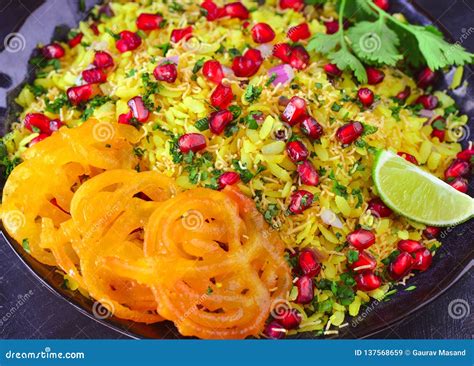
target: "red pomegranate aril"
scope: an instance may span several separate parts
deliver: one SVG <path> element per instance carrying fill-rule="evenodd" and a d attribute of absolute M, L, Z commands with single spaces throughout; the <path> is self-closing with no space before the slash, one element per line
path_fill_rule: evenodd
<path fill-rule="evenodd" d="M 362 229 L 362 228 L 354 231 L 349 234 L 346 238 L 346 239 L 349 243 L 351 245 L 358 250 L 363 250 L 368 248 L 374 244 L 376 239 L 374 233 L 368 230 Z"/>
<path fill-rule="evenodd" d="M 193 30 L 192 26 L 188 26 L 188 27 L 180 29 L 174 29 L 171 34 L 170 39 L 173 43 L 178 43 L 181 39 L 187 40 L 192 37 L 192 34 Z"/>
<path fill-rule="evenodd" d="M 64 124 L 63 122 L 57 119 L 53 119 L 55 120 L 51 120 L 49 124 L 49 132 L 50 134 L 59 130 Z"/>
<path fill-rule="evenodd" d="M 176 64 L 175 64 L 171 62 L 170 63 L 166 63 L 159 65 L 154 69 L 153 74 L 156 80 L 165 82 L 170 83 L 174 83 L 176 80 L 178 75 L 177 68 Z"/>
<path fill-rule="evenodd" d="M 80 33 L 78 33 L 68 41 L 68 45 L 72 48 L 76 47 L 79 43 L 80 44 L 84 35 L 82 32 Z"/>
<path fill-rule="evenodd" d="M 424 249 L 424 247 L 419 241 L 411 240 L 400 240 L 397 245 L 398 249 L 402 252 L 413 253 L 421 249 Z"/>
<path fill-rule="evenodd" d="M 240 176 L 239 174 L 235 172 L 229 171 L 229 172 L 222 173 L 218 179 L 218 181 L 219 189 L 223 189 L 226 186 L 233 185 L 239 182 L 240 180 Z"/>
<path fill-rule="evenodd" d="M 304 0 L 280 0 L 279 3 L 280 8 L 283 9 L 292 9 L 296 11 L 299 11 L 303 9 L 305 2 L 304 4 Z"/>
<path fill-rule="evenodd" d="M 63 47 L 60 44 L 56 43 L 52 43 L 41 48 L 41 52 L 44 58 L 49 59 L 57 59 L 61 58 L 65 55 L 65 51 Z"/>
<path fill-rule="evenodd" d="M 337 139 L 344 145 L 348 145 L 358 139 L 362 134 L 364 130 L 363 126 L 360 122 L 354 121 L 348 123 L 337 130 L 336 135 Z"/>
<path fill-rule="evenodd" d="M 259 66 L 255 61 L 249 58 L 241 56 L 238 56 L 234 58 L 232 65 L 232 69 L 236 77 L 250 77 L 257 73 Z"/>
<path fill-rule="evenodd" d="M 408 85 L 404 90 L 398 93 L 395 98 L 401 102 L 405 102 L 407 98 L 411 95 L 411 89 Z"/>
<path fill-rule="evenodd" d="M 382 283 L 382 279 L 381 278 L 370 271 L 366 271 L 356 275 L 354 279 L 355 280 L 357 285 L 357 289 L 363 291 L 371 291 L 376 289 L 380 287 Z"/>
<path fill-rule="evenodd" d="M 243 57 L 251 60 L 254 61 L 258 68 L 263 62 L 263 58 L 261 53 L 260 50 L 252 48 L 249 48 L 243 55 Z"/>
<path fill-rule="evenodd" d="M 121 124 L 131 124 L 131 121 L 133 117 L 133 115 L 131 111 L 127 112 L 129 113 L 124 114 L 120 114 L 118 119 L 118 123 Z"/>
<path fill-rule="evenodd" d="M 441 231 L 441 228 L 438 227 L 428 226 L 424 229 L 423 234 L 428 240 L 434 239 L 438 236 Z"/>
<path fill-rule="evenodd" d="M 424 248 L 414 252 L 414 259 L 412 269 L 414 270 L 418 270 L 422 272 L 427 270 L 430 266 L 432 262 L 432 255 L 431 253 L 428 249 Z"/>
<path fill-rule="evenodd" d="M 119 33 L 119 37 L 120 37 L 116 42 L 116 47 L 119 52 L 123 53 L 128 51 L 132 51 L 138 48 L 142 43 L 142 39 L 135 33 L 127 30 Z"/>
<path fill-rule="evenodd" d="M 294 42 L 299 42 L 297 41 L 308 39 L 311 35 L 310 29 L 309 28 L 308 23 L 305 22 L 298 25 L 290 28 L 287 33 L 287 37 Z"/>
<path fill-rule="evenodd" d="M 217 6 L 212 0 L 205 0 L 201 5 L 201 7 L 204 11 L 206 15 L 206 19 L 210 21 L 212 21 L 223 17 L 226 15 L 225 10 L 222 6 L 222 8 Z"/>
<path fill-rule="evenodd" d="M 375 259 L 371 254 L 364 250 L 358 252 L 358 259 L 354 262 L 348 265 L 350 266 L 348 267 L 355 271 L 371 271 L 375 269 L 377 264 L 376 260 Z"/>
<path fill-rule="evenodd" d="M 313 194 L 305 190 L 299 190 L 295 192 L 294 192 L 291 197 L 290 199 L 289 212 L 293 214 L 300 214 L 310 207 L 312 203 L 314 198 Z"/>
<path fill-rule="evenodd" d="M 462 160 L 470 162 L 474 159 L 471 158 L 474 156 L 474 148 L 468 148 L 462 151 L 457 154 L 457 158 Z"/>
<path fill-rule="evenodd" d="M 313 300 L 314 296 L 314 285 L 311 277 L 310 277 L 306 275 L 299 278 L 296 283 L 296 286 L 298 290 L 298 294 L 297 296 L 296 303 L 301 304 L 307 304 L 311 302 Z"/>
<path fill-rule="evenodd" d="M 303 249 L 299 255 L 298 263 L 301 270 L 303 274 L 312 278 L 318 275 L 321 270 L 321 266 L 317 259 L 316 255 L 314 251 L 310 249 Z"/>
<path fill-rule="evenodd" d="M 404 277 L 409 274 L 412 268 L 414 261 L 412 255 L 406 252 L 402 252 L 397 256 L 389 266 L 388 270 L 390 275 L 394 280 L 398 280 Z"/>
<path fill-rule="evenodd" d="M 133 116 L 138 122 L 143 123 L 147 121 L 149 117 L 150 113 L 148 109 L 146 107 L 141 96 L 136 96 L 128 101 L 128 106 L 129 106 Z"/>
<path fill-rule="evenodd" d="M 470 164 L 466 161 L 458 159 L 455 159 L 448 167 L 445 171 L 444 175 L 445 179 L 449 180 L 451 178 L 464 177 L 469 175 L 470 171 Z"/>
<path fill-rule="evenodd" d="M 430 136 L 433 138 L 438 138 L 439 141 L 442 142 L 445 140 L 446 132 L 445 130 L 438 129 L 434 128 L 431 133 Z"/>
<path fill-rule="evenodd" d="M 275 33 L 270 25 L 266 23 L 257 23 L 252 27 L 251 32 L 254 42 L 261 44 L 271 42 L 275 37 Z"/>
<path fill-rule="evenodd" d="M 425 67 L 425 68 L 421 70 L 417 77 L 417 86 L 423 89 L 427 88 L 429 86 L 433 85 L 436 80 L 437 76 L 437 74 L 428 67 Z"/>
<path fill-rule="evenodd" d="M 232 101 L 234 96 L 231 88 L 232 87 L 221 84 L 219 84 L 215 89 L 211 95 L 211 105 L 220 109 L 224 109 L 228 107 Z"/>
<path fill-rule="evenodd" d="M 91 99 L 101 92 L 99 88 L 96 84 L 84 84 L 86 85 L 72 87 L 66 90 L 67 95 L 69 100 L 73 105 L 77 105 L 87 101 Z"/>
<path fill-rule="evenodd" d="M 34 138 L 28 143 L 28 147 L 32 147 L 33 146 L 39 142 L 43 141 L 45 139 L 51 135 L 49 135 L 44 133 L 40 133 L 39 135 Z"/>
<path fill-rule="evenodd" d="M 319 177 L 318 173 L 314 167 L 313 164 L 308 161 L 303 161 L 302 163 L 298 164 L 297 168 L 297 172 L 300 178 L 302 184 L 312 186 L 317 186 L 319 183 Z"/>
<path fill-rule="evenodd" d="M 337 77 L 341 75 L 342 75 L 342 70 L 339 69 L 336 64 L 329 63 L 331 64 L 326 64 L 324 67 L 324 69 L 327 75 L 331 77 Z"/>
<path fill-rule="evenodd" d="M 385 11 L 388 11 L 390 5 L 389 0 L 373 0 L 374 4 L 378 6 L 380 8 Z"/>
<path fill-rule="evenodd" d="M 450 185 L 457 190 L 463 193 L 467 193 L 469 186 L 468 182 L 465 178 L 459 177 L 458 177 L 453 180 L 454 181 L 449 182 Z"/>
<path fill-rule="evenodd" d="M 185 154 L 189 153 L 191 150 L 194 154 L 206 148 L 207 144 L 205 137 L 201 134 L 197 133 L 189 133 L 181 136 L 178 140 L 178 146 L 181 152 Z"/>
<path fill-rule="evenodd" d="M 304 116 L 306 112 L 306 101 L 302 98 L 297 96 L 293 96 L 288 103 L 285 108 L 281 116 L 284 121 L 287 122 L 292 126 L 299 122 L 300 117 Z"/>
<path fill-rule="evenodd" d="M 92 69 L 84 70 L 82 73 L 82 77 L 85 82 L 91 84 L 99 83 L 103 83 L 107 80 L 107 76 L 103 70 L 98 68 L 94 68 Z"/>
<path fill-rule="evenodd" d="M 225 14 L 231 18 L 235 18 L 243 20 L 248 19 L 250 14 L 248 10 L 242 3 L 238 2 L 235 2 L 227 4 L 224 6 Z"/>
<path fill-rule="evenodd" d="M 163 21 L 163 17 L 157 14 L 142 13 L 138 17 L 136 21 L 137 28 L 141 30 L 148 31 L 153 30 L 160 29 Z"/>
<path fill-rule="evenodd" d="M 263 332 L 266 337 L 272 339 L 281 339 L 285 337 L 286 335 L 286 329 L 280 324 L 276 321 L 272 321 L 266 325 L 264 330 Z"/>
<path fill-rule="evenodd" d="M 374 100 L 374 93 L 368 88 L 362 88 L 358 90 L 358 98 L 361 103 L 366 107 L 370 107 L 372 104 Z"/>
<path fill-rule="evenodd" d="M 419 165 L 417 159 L 412 155 L 405 152 L 398 152 L 397 155 L 403 158 L 413 164 L 418 165 Z"/>
<path fill-rule="evenodd" d="M 212 60 L 208 60 L 203 65 L 203 67 L 202 71 L 204 76 L 209 80 L 217 84 L 221 83 L 221 82 L 225 75 L 224 74 L 222 66 L 219 61 Z"/>
<path fill-rule="evenodd" d="M 326 28 L 326 34 L 333 34 L 338 32 L 339 30 L 339 22 L 336 20 L 332 21 L 323 22 Z"/>
<path fill-rule="evenodd" d="M 430 95 L 422 95 L 416 99 L 415 104 L 422 104 L 424 108 L 425 109 L 429 110 L 433 110 L 437 107 L 438 103 L 438 99 L 436 96 Z"/>
<path fill-rule="evenodd" d="M 385 75 L 383 71 L 377 69 L 372 67 L 367 67 L 366 69 L 368 80 L 368 84 L 373 85 L 375 85 L 381 83 L 384 79 Z"/>
<path fill-rule="evenodd" d="M 306 116 L 301 120 L 300 124 L 300 128 L 303 134 L 313 140 L 317 140 L 320 139 L 324 132 L 323 128 L 314 118 L 310 116 Z"/>
<path fill-rule="evenodd" d="M 90 28 L 96 37 L 97 36 L 100 34 L 98 27 L 99 26 L 95 23 L 92 23 L 90 26 Z"/>
<path fill-rule="evenodd" d="M 51 122 L 49 118 L 43 114 L 39 113 L 27 113 L 24 119 L 24 127 L 30 131 L 34 132 L 38 132 L 34 130 L 39 130 L 41 133 L 50 134 L 50 122 Z"/>
<path fill-rule="evenodd" d="M 310 60 L 310 56 L 306 50 L 303 46 L 295 46 L 292 50 L 289 57 L 289 63 L 294 69 L 301 70 L 305 69 L 308 65 Z"/>
<path fill-rule="evenodd" d="M 94 58 L 93 65 L 97 67 L 98 68 L 106 68 L 113 67 L 114 65 L 114 61 L 111 55 L 104 51 L 97 51 Z"/>
<path fill-rule="evenodd" d="M 292 47 L 287 43 L 279 43 L 273 46 L 273 56 L 274 56 L 286 63 L 290 63 L 290 56 L 292 49 Z"/>
<path fill-rule="evenodd" d="M 218 111 L 211 114 L 209 118 L 209 128 L 212 133 L 219 135 L 223 133 L 226 127 L 233 119 L 233 115 L 229 110 L 225 109 Z"/>
<path fill-rule="evenodd" d="M 287 309 L 289 310 L 285 310 L 283 314 L 279 316 L 277 322 L 287 330 L 290 330 L 298 328 L 299 324 L 301 323 L 302 317 L 300 313 L 297 309 Z"/>
<path fill-rule="evenodd" d="M 383 218 L 388 217 L 392 214 L 392 210 L 386 206 L 380 198 L 373 198 L 373 199 L 369 201 L 367 210 L 371 212 L 372 214 L 373 215 L 379 218 Z"/>
<path fill-rule="evenodd" d="M 300 141 L 292 141 L 287 143 L 286 148 L 287 154 L 291 161 L 295 163 L 303 161 L 307 159 L 309 155 L 309 153 L 305 145 Z"/>

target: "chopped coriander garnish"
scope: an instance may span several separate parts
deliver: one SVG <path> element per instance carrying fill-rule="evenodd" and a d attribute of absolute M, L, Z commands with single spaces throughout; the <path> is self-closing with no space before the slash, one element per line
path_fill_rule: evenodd
<path fill-rule="evenodd" d="M 25 239 L 22 240 L 22 246 L 25 251 L 30 254 L 31 252 L 29 242 L 29 240 L 25 238 Z"/>
<path fill-rule="evenodd" d="M 262 87 L 255 86 L 250 84 L 247 88 L 244 95 L 244 99 L 249 103 L 252 103 L 256 102 L 259 98 L 262 92 Z"/>
<path fill-rule="evenodd" d="M 352 264 L 356 262 L 359 258 L 359 252 L 355 250 L 349 250 L 346 255 L 347 259 L 349 264 Z"/>
<path fill-rule="evenodd" d="M 208 129 L 209 129 L 209 123 L 208 118 L 204 117 L 206 118 L 199 119 L 199 120 L 195 122 L 194 126 L 200 131 L 204 131 Z"/>

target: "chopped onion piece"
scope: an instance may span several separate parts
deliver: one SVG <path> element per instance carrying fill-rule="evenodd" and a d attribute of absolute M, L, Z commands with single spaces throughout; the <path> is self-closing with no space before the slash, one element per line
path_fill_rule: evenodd
<path fill-rule="evenodd" d="M 337 228 L 341 229 L 343 228 L 343 224 L 341 220 L 339 218 L 332 210 L 325 208 L 322 211 L 320 216 L 322 220 L 325 224 L 333 226 Z"/>
<path fill-rule="evenodd" d="M 268 70 L 268 75 L 271 79 L 273 75 L 276 75 L 275 79 L 271 82 L 275 86 L 281 83 L 282 84 L 286 84 L 292 81 L 294 77 L 294 73 L 293 69 L 290 65 L 286 64 L 282 64 L 274 67 Z"/>

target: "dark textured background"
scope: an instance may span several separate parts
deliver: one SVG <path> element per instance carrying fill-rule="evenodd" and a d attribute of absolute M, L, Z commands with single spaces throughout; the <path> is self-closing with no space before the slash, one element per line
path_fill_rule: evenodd
<path fill-rule="evenodd" d="M 100 324 L 81 314 L 64 300 L 54 295 L 44 286 L 38 282 L 19 260 L 7 244 L 0 241 L 0 338 L 120 338 L 124 336 Z M 468 312 L 458 319 L 456 315 L 450 317 L 448 310 L 453 301 L 467 305 L 468 310 L 473 302 L 472 289 L 474 285 L 473 272 L 471 269 L 450 289 L 439 298 L 402 322 L 377 334 L 374 338 L 473 338 L 474 318 Z M 452 34 L 455 41 L 462 41 L 463 45 L 472 51 L 474 50 L 474 0 L 418 0 L 415 2 L 424 7 L 437 21 L 438 25 L 448 30 Z M 13 31 L 17 30 L 31 13 L 38 0 L 0 0 L 0 49 L 2 49 L 5 37 Z M 58 0 L 55 6 L 40 14 L 42 20 L 48 17 L 46 12 L 61 11 L 61 5 L 65 0 Z M 2 66 L 0 63 L 0 88 L 8 82 L 1 73 Z M 467 75 L 468 80 L 472 83 L 471 75 Z M 38 24 L 42 23 L 37 18 Z"/>

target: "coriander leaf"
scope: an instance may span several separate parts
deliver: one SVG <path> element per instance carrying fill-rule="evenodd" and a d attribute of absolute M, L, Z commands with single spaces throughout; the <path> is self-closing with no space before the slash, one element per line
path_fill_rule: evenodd
<path fill-rule="evenodd" d="M 340 32 L 336 32 L 338 33 L 330 34 L 331 35 L 319 33 L 314 36 L 309 42 L 307 46 L 307 51 L 315 51 L 319 52 L 323 54 L 327 54 L 334 50 L 340 43 Z"/>
<path fill-rule="evenodd" d="M 370 125 L 363 123 L 362 124 L 364 129 L 363 130 L 362 136 L 365 136 L 373 134 L 377 132 L 378 131 L 378 127 Z"/>
<path fill-rule="evenodd" d="M 365 68 L 358 58 L 353 55 L 347 48 L 342 48 L 336 52 L 329 55 L 329 59 L 338 66 L 341 70 L 350 69 L 354 72 L 354 74 L 359 81 L 364 84 L 367 83 L 367 76 Z"/>
<path fill-rule="evenodd" d="M 253 103 L 257 101 L 259 98 L 262 92 L 262 87 L 258 87 L 253 85 L 248 85 L 244 95 L 244 99 L 249 103 Z"/>

